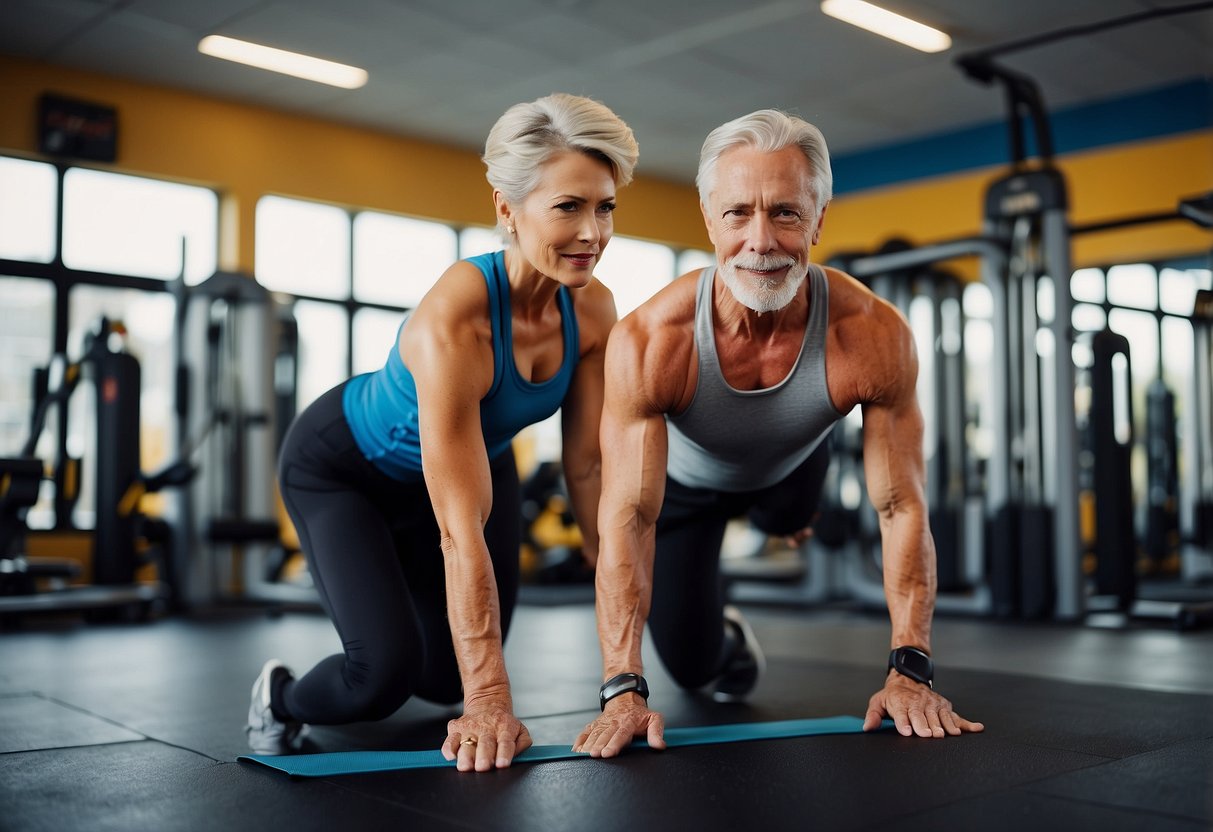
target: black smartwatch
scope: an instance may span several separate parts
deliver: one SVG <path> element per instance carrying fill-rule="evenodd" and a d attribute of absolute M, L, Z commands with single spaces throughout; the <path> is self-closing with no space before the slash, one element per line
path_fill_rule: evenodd
<path fill-rule="evenodd" d="M 917 682 L 933 687 L 934 669 L 932 660 L 928 654 L 919 648 L 907 646 L 902 646 L 891 651 L 888 662 L 888 667 Z"/>
<path fill-rule="evenodd" d="M 623 673 L 610 678 L 601 686 L 599 695 L 600 703 L 600 710 L 604 710 L 607 702 L 613 698 L 622 694 L 632 692 L 647 700 L 649 695 L 648 685 L 644 677 L 635 673 Z"/>

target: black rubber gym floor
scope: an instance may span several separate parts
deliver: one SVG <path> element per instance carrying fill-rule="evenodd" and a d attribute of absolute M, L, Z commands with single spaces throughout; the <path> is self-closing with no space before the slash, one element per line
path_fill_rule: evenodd
<path fill-rule="evenodd" d="M 21 629 L 0 634 L 0 830 L 418 829 L 455 830 L 862 830 L 1207 830 L 1213 827 L 1213 695 L 1205 684 L 1213 664 L 1213 633 L 1113 633 L 1075 627 L 936 620 L 940 687 L 962 714 L 988 724 L 983 735 L 930 741 L 891 734 L 822 736 L 625 753 L 620 759 L 541 762 L 481 775 L 438 768 L 300 780 L 234 759 L 245 752 L 243 728 L 250 685 L 264 659 L 274 655 L 303 669 L 336 647 L 328 620 L 312 612 L 276 615 L 245 609 L 138 625 L 87 625 L 71 621 L 30 619 Z M 879 682 L 888 626 L 876 615 L 748 610 L 769 657 L 768 671 L 749 704 L 724 706 L 678 691 L 649 656 L 652 699 L 672 727 L 861 714 Z M 596 711 L 599 659 L 590 606 L 521 607 L 507 646 L 516 707 L 539 745 L 569 743 Z M 413 701 L 383 723 L 313 729 L 306 750 L 429 749 L 440 743 L 451 710 Z M 1073 681 L 1102 675 L 1116 684 Z"/>

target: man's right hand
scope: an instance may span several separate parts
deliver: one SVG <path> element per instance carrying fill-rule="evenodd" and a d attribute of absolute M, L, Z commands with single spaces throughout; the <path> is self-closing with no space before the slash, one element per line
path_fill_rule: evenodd
<path fill-rule="evenodd" d="M 609 758 L 617 755 L 632 742 L 634 737 L 645 736 L 650 747 L 656 750 L 663 750 L 666 746 L 664 739 L 664 720 L 660 713 L 648 709 L 644 699 L 630 692 L 617 697 L 608 702 L 602 714 L 582 731 L 573 746 L 573 752 L 588 753 L 593 757 Z"/>

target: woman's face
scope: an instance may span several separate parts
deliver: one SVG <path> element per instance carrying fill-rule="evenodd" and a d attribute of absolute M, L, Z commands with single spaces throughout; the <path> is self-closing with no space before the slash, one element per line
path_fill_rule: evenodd
<path fill-rule="evenodd" d="M 613 231 L 613 212 L 615 208 L 615 185 L 610 166 L 604 161 L 579 151 L 566 151 L 552 157 L 542 166 L 539 182 L 516 210 L 512 210 L 505 219 L 515 230 L 517 248 L 527 261 L 541 273 L 571 288 L 587 285 Z"/>

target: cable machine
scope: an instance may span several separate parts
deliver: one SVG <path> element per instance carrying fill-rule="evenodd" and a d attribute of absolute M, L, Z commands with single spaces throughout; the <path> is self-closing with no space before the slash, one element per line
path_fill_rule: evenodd
<path fill-rule="evenodd" d="M 167 506 L 182 551 L 188 553 L 188 574 L 183 576 L 186 602 L 197 606 L 233 599 L 316 602 L 315 591 L 279 583 L 273 579 L 281 564 L 282 530 L 277 511 L 276 460 L 283 429 L 293 415 L 297 331 L 292 314 L 269 291 L 247 275 L 219 271 L 196 286 L 187 287 L 179 280 L 173 288 L 177 303 L 174 345 L 176 374 L 174 442 L 180 456 L 199 455 L 200 475 Z"/>
<path fill-rule="evenodd" d="M 1182 578 L 1192 583 L 1213 581 L 1213 288 L 1197 292 L 1193 309 L 1194 358 L 1192 379 L 1183 427 L 1184 445 L 1188 450 L 1185 456 L 1179 518 Z"/>

